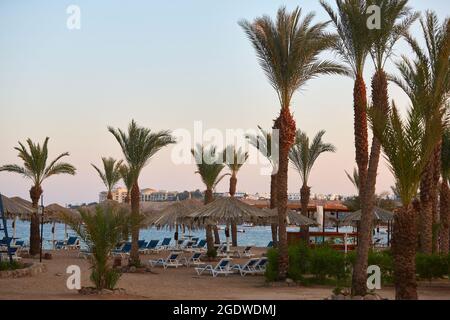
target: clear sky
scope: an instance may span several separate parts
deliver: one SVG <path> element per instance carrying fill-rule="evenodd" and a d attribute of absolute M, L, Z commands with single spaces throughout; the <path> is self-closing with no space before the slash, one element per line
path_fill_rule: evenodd
<path fill-rule="evenodd" d="M 119 146 L 107 129 L 107 125 L 125 128 L 131 119 L 154 130 L 184 128 L 193 131 L 194 120 L 202 120 L 204 128 L 233 129 L 254 129 L 258 123 L 268 129 L 277 113 L 279 106 L 275 93 L 268 83 L 258 64 L 252 47 L 237 23 L 241 18 L 252 19 L 263 14 L 274 16 L 278 7 L 285 4 L 290 10 L 299 4 L 305 12 L 316 11 L 316 21 L 328 19 L 317 1 L 236 0 L 98 1 L 22 1 L 2 0 L 0 4 L 0 164 L 20 163 L 13 146 L 29 137 L 39 142 L 49 135 L 51 157 L 66 150 L 72 154 L 66 159 L 78 168 L 77 176 L 52 176 L 43 186 L 47 202 L 73 203 L 97 200 L 103 187 L 90 162 L 99 164 L 101 156 L 121 157 Z M 354 165 L 352 91 L 352 79 L 335 76 L 325 76 L 309 82 L 302 92 L 296 94 L 291 106 L 298 126 L 311 135 L 322 129 L 327 130 L 324 140 L 336 144 L 337 153 L 322 155 L 313 171 L 309 182 L 313 193 L 354 194 L 354 190 L 343 170 L 351 171 Z M 193 165 L 173 165 L 170 160 L 170 147 L 158 153 L 142 173 L 139 186 L 170 190 L 189 190 L 203 187 Z M 238 176 L 238 190 L 249 192 L 269 192 L 269 177 L 260 175 L 258 165 L 245 165 Z M 0 173 L 0 192 L 10 196 L 15 195 L 27 197 L 30 183 L 21 177 L 10 173 Z M 410 5 L 417 10 L 434 9 L 442 20 L 449 11 L 449 2 L 441 0 L 411 0 Z M 68 30 L 66 9 L 72 3 L 81 8 L 81 30 Z M 377 192 L 389 190 L 393 181 L 383 158 L 377 184 Z M 390 97 L 406 108 L 409 102 L 398 88 L 390 86 Z M 293 169 L 289 172 L 289 192 L 299 192 L 300 178 Z M 369 60 L 365 76 L 369 93 L 370 78 L 373 70 Z M 229 182 L 226 178 L 218 187 L 217 191 L 227 191 Z M 401 42 L 395 53 L 408 53 L 407 47 Z M 420 36 L 417 25 L 412 29 L 416 37 Z M 388 71 L 395 71 L 390 63 Z"/>

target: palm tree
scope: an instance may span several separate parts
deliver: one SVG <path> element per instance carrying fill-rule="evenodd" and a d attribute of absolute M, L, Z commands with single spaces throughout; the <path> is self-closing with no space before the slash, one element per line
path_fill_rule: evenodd
<path fill-rule="evenodd" d="M 30 254 L 35 255 L 39 253 L 40 234 L 39 229 L 39 218 L 37 214 L 38 204 L 40 198 L 43 193 L 42 184 L 46 179 L 52 176 L 62 174 L 67 174 L 74 175 L 76 171 L 75 167 L 68 163 L 59 161 L 70 154 L 68 152 L 62 153 L 53 160 L 48 163 L 48 142 L 49 138 L 47 137 L 42 146 L 39 143 L 35 144 L 31 139 L 27 139 L 28 151 L 25 145 L 19 142 L 19 147 L 13 148 L 18 151 L 18 156 L 23 162 L 23 166 L 11 164 L 0 167 L 0 171 L 5 171 L 17 173 L 32 181 L 32 186 L 29 192 L 33 207 L 37 210 L 31 215 L 30 230 Z"/>
<path fill-rule="evenodd" d="M 259 133 L 256 135 L 246 135 L 246 139 L 248 139 L 249 143 L 255 147 L 270 163 L 272 167 L 272 170 L 270 186 L 270 208 L 272 209 L 276 208 L 277 180 L 277 176 L 276 172 L 278 172 L 277 163 L 272 156 L 272 143 L 275 142 L 272 138 L 272 134 L 263 129 L 258 124 Z M 272 223 L 271 227 L 273 246 L 276 247 L 278 246 L 278 227 L 276 223 Z"/>
<path fill-rule="evenodd" d="M 288 270 L 288 261 L 286 223 L 288 155 L 289 151 L 295 140 L 296 125 L 290 110 L 291 99 L 294 93 L 306 84 L 310 80 L 322 74 L 345 74 L 349 71 L 342 66 L 330 61 L 318 59 L 323 50 L 329 49 L 336 39 L 324 31 L 328 23 L 311 24 L 315 14 L 309 13 L 301 20 L 301 9 L 297 7 L 293 12 L 288 13 L 284 7 L 278 10 L 277 18 L 275 22 L 268 16 L 256 18 L 252 23 L 244 20 L 239 23 L 246 33 L 256 52 L 260 64 L 273 88 L 276 92 L 281 106 L 280 113 L 274 124 L 275 128 L 279 130 L 280 143 L 279 154 L 279 161 L 277 177 L 277 197 L 279 240 L 279 260 L 278 272 L 280 280 L 285 278 Z"/>
<path fill-rule="evenodd" d="M 221 174 L 221 172 L 225 166 L 222 162 L 222 156 L 217 152 L 216 147 L 212 146 L 206 149 L 201 145 L 197 145 L 196 149 L 192 149 L 191 152 L 196 161 L 197 169 L 196 173 L 199 174 L 206 188 L 205 193 L 205 198 L 204 203 L 207 204 L 213 201 L 213 191 L 223 178 L 230 174 Z M 206 233 L 207 249 L 210 256 L 214 250 L 214 241 L 212 231 L 213 226 L 207 224 L 206 229 Z"/>
<path fill-rule="evenodd" d="M 375 69 L 371 84 L 372 90 L 372 106 L 379 109 L 386 114 L 389 108 L 388 81 L 384 68 L 386 62 L 392 55 L 394 47 L 397 42 L 408 30 L 411 25 L 417 18 L 419 14 L 412 14 L 410 9 L 407 5 L 408 0 L 367 0 L 367 6 L 375 5 L 380 9 L 381 23 L 381 27 L 370 30 L 369 35 L 371 41 L 370 54 L 374 63 Z M 375 135 L 372 140 L 367 171 L 367 175 L 365 184 L 362 188 L 363 194 L 361 201 L 362 216 L 360 224 L 360 228 L 362 236 L 358 245 L 358 255 L 355 268 L 354 290 L 361 294 L 363 288 L 366 288 L 365 281 L 368 255 L 371 242 L 371 233 L 363 230 L 372 230 L 372 214 L 374 207 L 375 192 L 379 161 L 381 152 L 381 145 Z"/>
<path fill-rule="evenodd" d="M 417 237 L 415 222 L 415 211 L 413 205 L 413 200 L 419 186 L 422 172 L 433 153 L 434 147 L 440 136 L 440 126 L 428 127 L 421 114 L 422 110 L 421 105 L 415 105 L 409 110 L 407 119 L 403 122 L 394 103 L 388 115 L 372 107 L 371 117 L 374 133 L 380 141 L 397 185 L 402 204 L 395 215 L 392 245 L 394 261 L 394 280 L 396 292 L 396 299 L 417 299 L 417 290 L 415 264 Z"/>
<path fill-rule="evenodd" d="M 289 153 L 289 158 L 294 167 L 300 175 L 302 182 L 302 186 L 300 191 L 301 199 L 301 212 L 304 216 L 308 216 L 308 206 L 310 195 L 310 187 L 308 186 L 308 182 L 310 174 L 315 162 L 322 153 L 329 152 L 335 152 L 336 150 L 335 146 L 331 144 L 322 142 L 322 138 L 325 133 L 324 130 L 318 132 L 314 137 L 311 143 L 306 133 L 299 130 L 297 130 L 295 143 L 292 147 Z M 301 226 L 302 233 L 305 237 L 306 241 L 309 227 L 307 226 Z"/>
<path fill-rule="evenodd" d="M 133 119 L 128 128 L 127 132 L 112 127 L 108 127 L 109 132 L 111 132 L 119 143 L 126 161 L 134 179 L 130 194 L 131 208 L 133 219 L 138 219 L 140 214 L 140 191 L 138 182 L 140 174 L 143 169 L 157 152 L 167 145 L 175 143 L 175 139 L 171 135 L 170 131 L 165 131 L 153 132 L 149 129 L 138 126 Z M 139 235 L 139 227 L 134 227 L 131 232 L 132 240 L 132 245 L 130 255 L 130 263 L 133 265 L 140 265 L 138 245 Z"/>
<path fill-rule="evenodd" d="M 441 254 L 448 254 L 450 242 L 449 238 L 450 226 L 450 191 L 449 187 L 450 175 L 450 131 L 448 128 L 444 133 L 442 140 L 441 166 L 442 174 L 442 179 L 440 193 L 440 222 L 441 226 L 440 231 L 440 242 L 439 246 Z"/>
<path fill-rule="evenodd" d="M 427 128 L 437 126 L 443 130 L 445 109 L 450 87 L 449 62 L 450 45 L 449 18 L 440 25 L 437 16 L 434 12 L 426 11 L 425 18 L 421 18 L 421 27 L 425 40 L 426 48 L 422 49 L 416 40 L 409 34 L 404 35 L 414 53 L 414 61 L 403 55 L 401 60 L 397 65 L 401 77 L 392 77 L 393 81 L 408 95 L 413 105 L 421 105 L 423 116 L 427 123 Z M 440 160 L 441 141 L 438 141 L 435 146 L 434 155 L 428 163 L 423 173 L 420 185 L 420 213 L 420 248 L 423 253 L 431 254 L 433 250 L 433 203 L 437 196 L 439 176 Z M 436 113 L 441 114 L 435 119 Z"/>
<path fill-rule="evenodd" d="M 122 164 L 122 160 L 117 161 L 117 160 L 111 157 L 107 158 L 102 156 L 103 168 L 104 166 L 104 172 L 99 168 L 93 164 L 91 164 L 99 175 L 102 181 L 107 188 L 107 193 L 108 191 L 107 198 L 109 200 L 113 200 L 112 191 L 115 186 L 121 178 L 119 170 Z"/>
<path fill-rule="evenodd" d="M 122 273 L 117 272 L 112 266 L 110 262 L 111 251 L 122 241 L 128 239 L 128 235 L 122 231 L 125 229 L 130 230 L 133 223 L 129 215 L 122 212 L 116 208 L 110 207 L 96 206 L 94 213 L 87 209 L 79 209 L 80 218 L 73 215 L 64 215 L 62 220 L 67 224 L 76 232 L 88 247 L 92 255 L 90 255 L 90 261 L 92 265 L 92 269 L 90 279 L 95 285 L 97 290 L 108 289 L 113 290 Z"/>
<path fill-rule="evenodd" d="M 323 0 L 321 0 L 321 4 L 329 15 L 335 27 L 339 37 L 335 44 L 334 48 L 336 52 L 352 69 L 352 76 L 355 78 L 353 92 L 354 120 L 355 152 L 355 156 L 360 183 L 358 191 L 361 206 L 365 213 L 364 206 L 364 192 L 366 183 L 369 159 L 368 150 L 367 100 L 365 82 L 363 76 L 365 63 L 371 47 L 371 40 L 368 34 L 366 10 L 367 12 L 367 0 L 336 0 L 337 8 L 337 12 Z M 371 225 L 371 218 L 363 213 L 360 223 L 360 228 L 356 260 L 353 267 L 352 288 L 353 295 L 364 295 L 366 292 L 366 270 L 368 250 L 370 245 Z"/>
<path fill-rule="evenodd" d="M 229 145 L 224 152 L 224 157 L 225 163 L 231 172 L 229 188 L 229 193 L 231 197 L 234 197 L 236 191 L 237 179 L 237 174 L 243 165 L 247 160 L 249 155 L 248 152 L 244 152 L 241 147 L 237 150 L 235 146 Z M 232 246 L 237 246 L 237 227 L 236 223 L 231 223 Z"/>
<path fill-rule="evenodd" d="M 119 169 L 119 172 L 122 180 L 127 190 L 127 194 L 125 198 L 125 203 L 129 204 L 130 202 L 130 196 L 131 190 L 133 186 L 134 180 L 133 173 L 126 164 L 122 164 Z"/>

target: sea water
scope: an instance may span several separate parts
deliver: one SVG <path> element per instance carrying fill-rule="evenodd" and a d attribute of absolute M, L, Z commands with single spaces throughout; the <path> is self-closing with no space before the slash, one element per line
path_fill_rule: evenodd
<path fill-rule="evenodd" d="M 238 226 L 238 245 L 242 246 L 251 245 L 259 247 L 266 247 L 272 239 L 271 229 L 270 226 L 252 226 Z M 54 229 L 54 236 L 52 232 L 53 224 L 44 224 L 43 230 L 44 238 L 43 245 L 44 249 L 52 249 L 52 239 L 61 240 L 65 239 L 65 224 L 56 223 Z M 139 238 L 147 241 L 154 240 L 161 240 L 166 237 L 174 238 L 174 230 L 158 229 L 153 227 L 148 229 L 141 229 Z M 28 244 L 29 238 L 29 222 L 16 220 L 16 237 Z M 201 229 L 199 230 L 186 231 L 185 235 L 189 234 L 200 239 L 205 239 L 205 231 Z M 387 235 L 380 229 L 381 233 L 375 233 L 374 239 L 380 238 L 382 244 L 387 244 Z M 7 220 L 8 230 L 8 236 L 13 237 L 12 220 Z M 353 232 L 353 227 L 340 227 L 338 232 Z M 225 235 L 224 230 L 218 230 L 222 241 L 225 241 Z M 68 236 L 72 236 L 77 235 L 67 226 Z M 288 231 L 298 231 L 299 227 L 287 227 Z M 325 230 L 334 232 L 337 228 L 328 228 Z M 311 228 L 310 231 L 318 231 L 318 228 Z M 179 236 L 181 240 L 182 233 L 180 228 Z"/>

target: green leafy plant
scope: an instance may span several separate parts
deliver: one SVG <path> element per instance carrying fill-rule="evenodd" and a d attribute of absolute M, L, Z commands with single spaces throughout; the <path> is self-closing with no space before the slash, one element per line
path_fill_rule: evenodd
<path fill-rule="evenodd" d="M 23 264 L 17 261 L 13 260 L 11 264 L 9 261 L 9 260 L 7 261 L 0 261 L 0 271 L 13 270 L 20 269 L 24 267 Z"/>
<path fill-rule="evenodd" d="M 127 239 L 129 235 L 124 235 L 124 229 L 129 230 L 139 223 L 132 216 L 114 206 L 97 206 L 95 210 L 83 209 L 79 210 L 80 217 L 64 215 L 63 219 L 79 236 L 88 247 L 90 254 L 90 259 L 92 272 L 90 278 L 98 290 L 107 289 L 113 289 L 116 285 L 121 275 L 118 271 L 114 270 L 111 263 L 111 251 L 115 248 L 117 244 Z"/>
<path fill-rule="evenodd" d="M 449 257 L 447 256 L 435 254 L 429 255 L 421 253 L 418 253 L 416 257 L 416 272 L 421 279 L 426 279 L 430 281 L 434 279 L 442 278 L 449 273 Z"/>

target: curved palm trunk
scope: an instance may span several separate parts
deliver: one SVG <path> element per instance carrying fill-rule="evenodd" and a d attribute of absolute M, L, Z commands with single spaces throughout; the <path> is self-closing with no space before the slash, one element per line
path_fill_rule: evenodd
<path fill-rule="evenodd" d="M 229 191 L 231 197 L 234 197 L 236 191 L 237 179 L 236 174 L 233 172 L 230 178 Z M 231 232 L 232 242 L 232 246 L 236 247 L 238 245 L 237 240 L 237 226 L 235 222 L 231 223 Z"/>
<path fill-rule="evenodd" d="M 270 208 L 273 209 L 277 207 L 276 202 L 277 181 L 277 176 L 278 175 L 275 174 L 271 175 L 270 192 Z M 278 245 L 278 226 L 275 222 L 271 224 L 271 229 L 273 245 L 276 248 Z"/>
<path fill-rule="evenodd" d="M 39 200 L 43 192 L 41 186 L 37 185 L 31 188 L 29 192 L 32 203 L 33 208 L 35 209 L 31 216 L 30 223 L 30 255 L 34 256 L 35 255 L 39 254 L 40 250 L 40 244 L 39 217 L 37 212 L 39 204 Z"/>
<path fill-rule="evenodd" d="M 214 245 L 213 230 L 212 232 L 213 226 L 211 225 L 207 225 L 205 228 L 206 235 L 207 249 L 208 252 L 214 250 Z M 205 205 L 213 201 L 213 194 L 211 189 L 207 189 L 205 192 Z"/>
<path fill-rule="evenodd" d="M 358 235 L 359 235 L 356 260 L 355 262 L 352 283 L 352 291 L 354 295 L 365 295 L 367 290 L 366 281 L 367 277 L 368 255 L 372 240 L 372 215 L 374 208 L 374 199 L 376 184 L 377 173 L 381 151 L 381 145 L 379 140 L 374 136 L 372 140 L 371 152 L 366 175 L 363 182 L 360 180 L 361 218 Z M 384 71 L 378 69 L 372 79 L 372 102 L 374 107 L 386 114 L 389 109 L 388 84 L 386 75 Z M 362 115 L 361 119 L 367 123 L 366 115 Z M 365 99 L 361 99 L 362 104 Z M 355 121 L 356 119 L 356 110 L 355 112 Z M 367 126 L 365 129 L 367 134 Z M 358 84 L 363 88 L 365 87 Z M 365 89 L 362 91 L 365 93 Z"/>
<path fill-rule="evenodd" d="M 308 207 L 310 196 L 310 187 L 306 185 L 305 181 L 301 188 L 300 192 L 301 200 L 300 198 L 301 206 L 301 214 L 307 217 L 308 215 Z M 308 245 L 309 233 L 309 226 L 300 226 L 300 230 L 302 235 L 302 240 L 306 242 Z"/>
<path fill-rule="evenodd" d="M 440 243 L 439 245 L 441 254 L 447 255 L 449 252 L 449 233 L 450 227 L 449 229 L 450 217 L 450 191 L 447 179 L 443 179 L 441 184 L 440 197 L 440 220 L 441 224 L 440 235 Z"/>
<path fill-rule="evenodd" d="M 280 280 L 286 278 L 289 264 L 288 253 L 288 248 L 286 226 L 287 197 L 288 181 L 288 153 L 295 140 L 295 135 L 296 125 L 287 105 L 282 107 L 279 118 L 275 122 L 275 127 L 279 129 L 280 142 L 279 145 L 279 169 L 277 175 L 277 197 L 278 219 L 279 243 L 278 241 L 279 254 L 278 277 Z M 288 101 L 285 97 L 284 101 Z"/>
<path fill-rule="evenodd" d="M 406 207 L 402 207 L 395 215 L 395 218 L 393 231 L 392 248 L 394 260 L 394 277 L 396 296 L 396 300 L 417 300 L 418 296 L 417 294 L 416 271 L 415 263 L 416 249 L 416 232 L 414 212 L 415 212 L 411 204 Z"/>
<path fill-rule="evenodd" d="M 130 254 L 130 264 L 136 266 L 140 265 L 139 252 L 138 239 L 139 241 L 139 225 L 133 225 L 131 232 L 131 240 L 132 242 Z M 134 221 L 138 221 L 139 217 L 140 205 L 140 192 L 139 187 L 137 181 L 133 186 L 131 190 L 131 214 Z"/>

